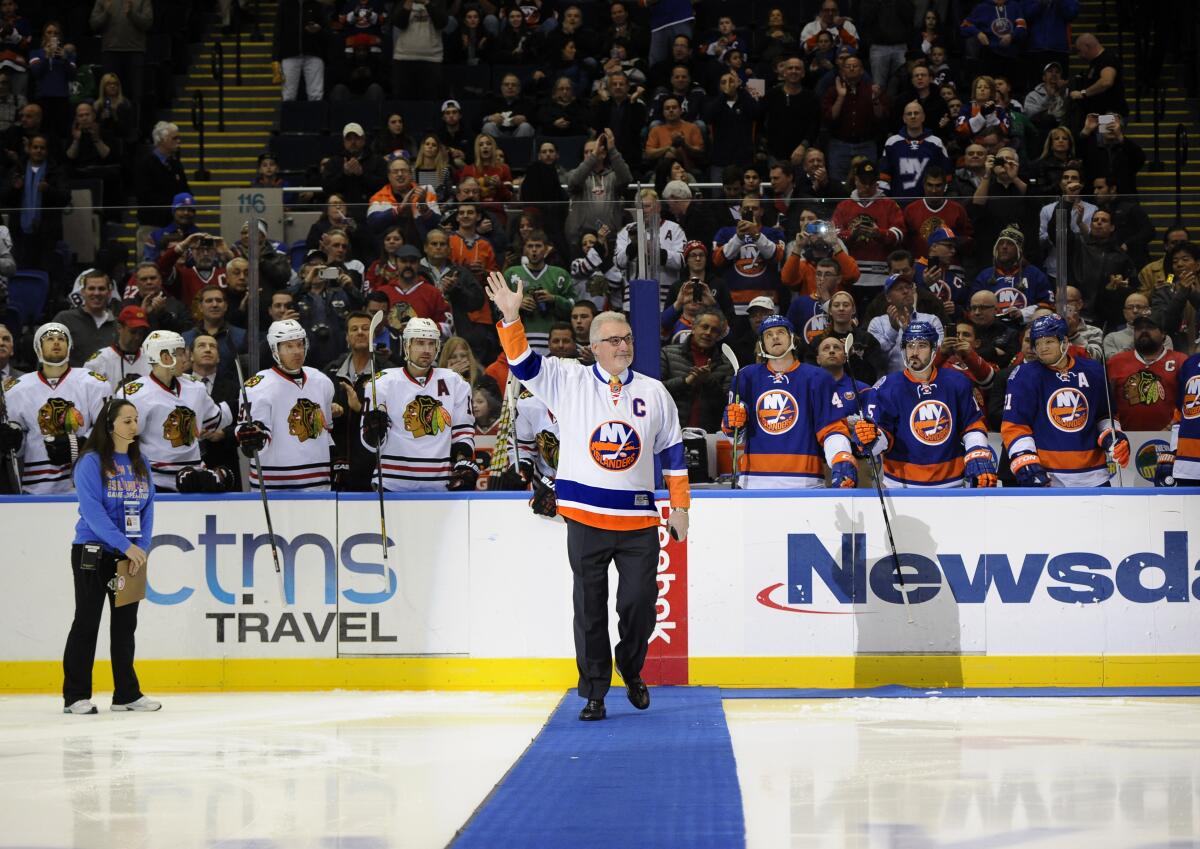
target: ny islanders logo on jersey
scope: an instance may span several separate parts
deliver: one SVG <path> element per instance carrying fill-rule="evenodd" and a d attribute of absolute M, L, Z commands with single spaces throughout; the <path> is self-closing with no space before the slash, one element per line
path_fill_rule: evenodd
<path fill-rule="evenodd" d="M 1016 288 L 1009 286 L 998 289 L 994 292 L 997 300 L 997 310 L 999 314 L 1003 314 L 1006 310 L 1014 308 L 1019 309 L 1023 309 L 1028 305 L 1028 301 L 1024 293 Z"/>
<path fill-rule="evenodd" d="M 816 313 L 804 324 L 802 336 L 808 344 L 812 344 L 820 337 L 824 335 L 829 326 L 829 315 L 822 313 Z"/>
<path fill-rule="evenodd" d="M 1059 430 L 1068 433 L 1078 432 L 1087 425 L 1089 416 L 1089 407 L 1087 399 L 1083 392 L 1076 388 L 1064 387 L 1053 391 L 1047 401 L 1046 409 L 1047 415 L 1052 425 Z"/>
<path fill-rule="evenodd" d="M 772 435 L 779 435 L 787 432 L 793 427 L 798 419 L 798 406 L 794 397 L 789 392 L 778 389 L 772 389 L 762 394 L 756 404 L 756 415 L 759 426 L 765 433 Z"/>
<path fill-rule="evenodd" d="M 949 408 L 942 400 L 928 399 L 920 402 L 914 407 L 910 416 L 910 431 L 920 443 L 931 446 L 941 445 L 949 439 L 953 430 L 953 419 Z"/>
<path fill-rule="evenodd" d="M 37 416 L 39 429 L 44 436 L 55 437 L 75 433 L 82 427 L 84 422 L 82 414 L 74 405 L 72 401 L 60 398 L 51 398 L 39 408 Z"/>
<path fill-rule="evenodd" d="M 290 435 L 294 436 L 301 442 L 317 438 L 325 431 L 325 422 L 323 412 L 318 404 L 308 399 L 303 398 L 298 400 L 291 410 L 288 415 L 288 431 Z"/>
<path fill-rule="evenodd" d="M 610 471 L 623 471 L 632 467 L 639 459 L 642 448 L 640 436 L 632 426 L 623 421 L 611 420 L 602 424 L 594 430 L 590 438 L 589 450 L 592 458 L 601 468 Z"/>
<path fill-rule="evenodd" d="M 1200 418 L 1200 374 L 1191 376 L 1184 386 L 1182 404 L 1182 417 L 1189 420 Z"/>
<path fill-rule="evenodd" d="M 414 437 L 435 436 L 449 428 L 451 424 L 451 413 L 443 407 L 440 401 L 432 396 L 418 395 L 407 404 L 403 416 L 404 426 Z"/>
<path fill-rule="evenodd" d="M 192 446 L 198 433 L 195 412 L 186 406 L 176 406 L 163 422 L 163 438 L 173 447 Z"/>

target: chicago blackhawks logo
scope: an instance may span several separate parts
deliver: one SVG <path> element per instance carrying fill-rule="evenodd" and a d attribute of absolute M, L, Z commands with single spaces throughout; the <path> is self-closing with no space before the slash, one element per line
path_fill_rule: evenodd
<path fill-rule="evenodd" d="M 756 402 L 755 409 L 758 425 L 766 434 L 777 435 L 785 433 L 793 427 L 798 419 L 798 406 L 794 397 L 787 391 L 775 389 L 763 393 Z"/>
<path fill-rule="evenodd" d="M 3 388 L 5 392 L 7 392 L 14 388 L 18 384 L 19 378 L 17 377 L 9 377 L 4 383 Z"/>
<path fill-rule="evenodd" d="M 1078 432 L 1087 425 L 1089 416 L 1089 407 L 1087 399 L 1083 392 L 1075 388 L 1066 387 L 1055 390 L 1049 397 L 1046 406 L 1046 413 L 1052 425 L 1060 431 L 1071 433 Z"/>
<path fill-rule="evenodd" d="M 409 402 L 403 414 L 404 426 L 414 437 L 435 436 L 451 426 L 451 414 L 444 408 L 439 400 L 430 396 L 419 395 Z"/>
<path fill-rule="evenodd" d="M 193 445 L 198 434 L 196 419 L 194 411 L 187 407 L 177 405 L 165 419 L 163 425 L 163 438 L 173 447 L 181 447 Z"/>
<path fill-rule="evenodd" d="M 262 374 L 256 374 L 245 381 L 244 386 L 246 389 L 252 388 L 262 382 L 263 378 Z"/>
<path fill-rule="evenodd" d="M 1138 371 L 1127 378 L 1122 387 L 1122 393 L 1127 403 L 1131 405 L 1152 405 L 1164 400 L 1166 394 L 1165 389 L 1158 377 L 1149 371 Z"/>
<path fill-rule="evenodd" d="M 1200 374 L 1190 377 L 1183 390 L 1182 409 L 1182 417 L 1190 420 L 1200 417 Z"/>
<path fill-rule="evenodd" d="M 953 424 L 950 410 L 944 402 L 934 399 L 928 399 L 916 404 L 910 416 L 910 429 L 915 438 L 925 445 L 934 446 L 942 444 L 948 440 L 953 430 Z"/>
<path fill-rule="evenodd" d="M 547 430 L 541 430 L 536 437 L 536 443 L 539 454 L 550 467 L 557 469 L 559 457 L 559 437 L 554 433 Z"/>
<path fill-rule="evenodd" d="M 622 421 L 607 421 L 594 430 L 590 438 L 589 450 L 592 458 L 601 468 L 610 471 L 622 471 L 630 468 L 636 463 L 640 456 L 642 445 L 640 437 L 632 426 Z"/>
<path fill-rule="evenodd" d="M 74 405 L 72 401 L 60 398 L 51 398 L 39 408 L 37 416 L 39 429 L 44 436 L 56 437 L 75 433 L 82 427 L 84 422 L 82 414 Z"/>
<path fill-rule="evenodd" d="M 317 438 L 325 432 L 325 421 L 323 412 L 319 405 L 308 399 L 301 398 L 297 401 L 288 414 L 288 431 L 290 435 L 294 436 L 301 442 Z"/>

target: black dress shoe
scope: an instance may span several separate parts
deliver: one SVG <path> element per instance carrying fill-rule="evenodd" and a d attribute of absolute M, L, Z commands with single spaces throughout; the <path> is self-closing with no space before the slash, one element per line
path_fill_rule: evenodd
<path fill-rule="evenodd" d="M 579 715 L 580 721 L 596 721 L 606 719 L 606 710 L 603 700 L 599 699 L 589 699 Z"/>
<path fill-rule="evenodd" d="M 631 704 L 638 710 L 644 710 L 648 708 L 650 703 L 650 698 L 647 687 L 642 679 L 640 677 L 626 680 L 627 695 Z"/>

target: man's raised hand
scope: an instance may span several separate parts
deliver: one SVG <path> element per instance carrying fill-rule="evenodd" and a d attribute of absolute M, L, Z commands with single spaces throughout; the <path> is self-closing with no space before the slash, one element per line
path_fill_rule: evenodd
<path fill-rule="evenodd" d="M 523 281 L 517 280 L 515 291 L 510 288 L 502 272 L 495 271 L 488 274 L 487 283 L 487 294 L 492 301 L 500 311 L 505 322 L 509 323 L 514 322 L 519 318 L 521 306 L 524 296 L 524 288 Z"/>

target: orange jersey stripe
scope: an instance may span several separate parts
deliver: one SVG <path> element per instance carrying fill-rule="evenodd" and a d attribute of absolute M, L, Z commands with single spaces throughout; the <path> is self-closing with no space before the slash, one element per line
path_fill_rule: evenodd
<path fill-rule="evenodd" d="M 1179 437 L 1176 453 L 1177 456 L 1194 457 L 1200 457 L 1200 438 Z"/>
<path fill-rule="evenodd" d="M 768 454 L 756 453 L 748 456 L 744 454 L 739 457 L 739 470 L 743 472 L 753 472 L 767 474 L 778 473 L 821 475 L 822 471 L 822 465 L 819 459 L 813 455 L 791 454 Z"/>
<path fill-rule="evenodd" d="M 1067 471 L 1082 470 L 1105 466 L 1106 460 L 1104 452 L 1098 448 L 1088 450 L 1074 451 L 1056 451 L 1041 449 L 1037 450 L 1043 466 L 1049 469 Z"/>
<path fill-rule="evenodd" d="M 1001 427 L 1001 433 L 1003 444 L 1008 447 L 1019 438 L 1032 436 L 1032 430 L 1029 426 L 1007 422 L 1002 422 Z"/>
<path fill-rule="evenodd" d="M 890 460 L 884 455 L 884 472 L 895 479 L 930 484 L 953 480 L 962 476 L 965 468 L 964 458 L 960 457 L 944 463 L 925 465 L 901 462 Z"/>
<path fill-rule="evenodd" d="M 850 432 L 845 419 L 841 419 L 832 422 L 816 434 L 817 440 L 822 443 L 832 434 L 839 433 L 850 439 Z"/>
<path fill-rule="evenodd" d="M 670 505 L 674 508 L 687 509 L 690 505 L 690 499 L 689 480 L 686 474 L 680 475 L 664 475 L 665 480 L 669 494 Z"/>
<path fill-rule="evenodd" d="M 657 516 L 617 516 L 595 513 L 578 508 L 561 506 L 557 509 L 560 515 L 586 525 L 597 528 L 611 530 L 634 530 L 656 526 L 661 523 Z"/>
<path fill-rule="evenodd" d="M 502 321 L 497 323 L 497 331 L 506 356 L 510 362 L 520 357 L 529 348 L 522 321 L 517 321 L 506 327 Z"/>

